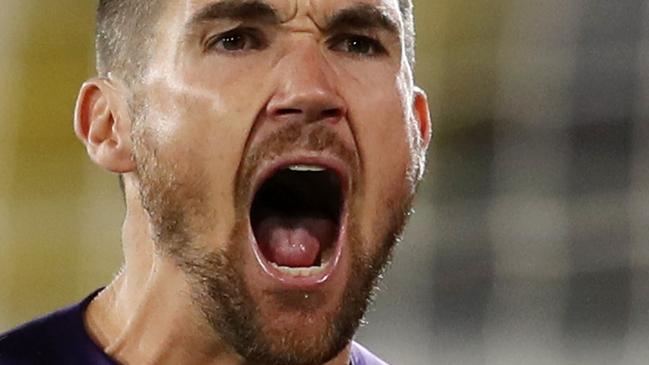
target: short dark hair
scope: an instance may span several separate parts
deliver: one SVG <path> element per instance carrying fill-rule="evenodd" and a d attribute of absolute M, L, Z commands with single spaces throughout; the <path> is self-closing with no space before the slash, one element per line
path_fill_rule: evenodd
<path fill-rule="evenodd" d="M 143 72 L 147 65 L 150 54 L 150 47 L 155 31 L 157 19 L 161 12 L 162 0 L 99 0 L 96 16 L 97 20 L 96 33 L 96 65 L 98 74 L 105 77 L 109 73 L 115 73 L 129 84 L 135 81 Z"/>
<path fill-rule="evenodd" d="M 400 12 L 403 20 L 404 28 L 404 39 L 406 55 L 408 62 L 410 65 L 413 72 L 414 72 L 415 59 L 415 31 L 413 9 L 413 5 L 412 0 L 399 0 Z"/>

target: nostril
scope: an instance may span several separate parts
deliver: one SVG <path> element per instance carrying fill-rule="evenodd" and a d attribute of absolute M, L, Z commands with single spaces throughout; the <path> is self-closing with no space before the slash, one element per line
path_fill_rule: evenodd
<path fill-rule="evenodd" d="M 304 120 L 307 122 L 313 122 L 321 120 L 332 119 L 338 119 L 343 116 L 343 112 L 341 108 L 333 108 L 323 109 L 319 111 L 313 109 L 310 114 L 309 112 L 298 108 L 280 108 L 275 111 L 274 115 L 281 118 L 286 117 L 298 116 L 303 114 Z"/>
<path fill-rule="evenodd" d="M 289 108 L 282 108 L 277 111 L 276 115 L 281 116 L 287 115 L 298 114 L 302 113 L 303 112 L 299 109 Z"/>

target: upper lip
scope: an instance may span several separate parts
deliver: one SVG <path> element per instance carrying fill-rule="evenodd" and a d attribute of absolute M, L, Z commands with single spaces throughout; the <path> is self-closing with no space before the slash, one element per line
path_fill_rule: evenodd
<path fill-rule="evenodd" d="M 254 174 L 253 183 L 252 195 L 248 200 L 251 202 L 263 184 L 271 177 L 278 172 L 293 165 L 306 165 L 322 167 L 335 173 L 339 179 L 340 185 L 342 191 L 343 201 L 346 201 L 350 183 L 350 167 L 346 162 L 333 154 L 322 151 L 316 152 L 295 152 L 282 155 L 275 158 L 267 162 Z"/>

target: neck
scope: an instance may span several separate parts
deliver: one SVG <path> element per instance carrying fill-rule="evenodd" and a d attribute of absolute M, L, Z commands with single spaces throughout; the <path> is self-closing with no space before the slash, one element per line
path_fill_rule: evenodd
<path fill-rule="evenodd" d="M 86 326 L 91 337 L 113 359 L 122 364 L 150 364 L 171 363 L 175 364 L 262 365 L 248 363 L 219 340 L 190 297 L 190 288 L 183 272 L 169 260 L 156 254 L 146 214 L 142 209 L 129 209 L 123 228 L 123 241 L 125 256 L 125 265 L 114 281 L 91 302 L 85 314 Z M 344 365 L 349 363 L 349 347 L 334 359 L 325 365 Z"/>

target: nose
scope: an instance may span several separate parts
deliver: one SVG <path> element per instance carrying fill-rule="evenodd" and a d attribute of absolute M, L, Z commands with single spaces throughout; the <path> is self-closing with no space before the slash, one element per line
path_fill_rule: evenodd
<path fill-rule="evenodd" d="M 294 50 L 279 63 L 277 72 L 278 78 L 278 86 L 267 105 L 266 111 L 271 120 L 285 122 L 297 121 L 306 123 L 319 122 L 338 123 L 347 113 L 345 102 L 336 90 L 334 71 L 324 58 L 317 46 L 307 46 Z"/>

